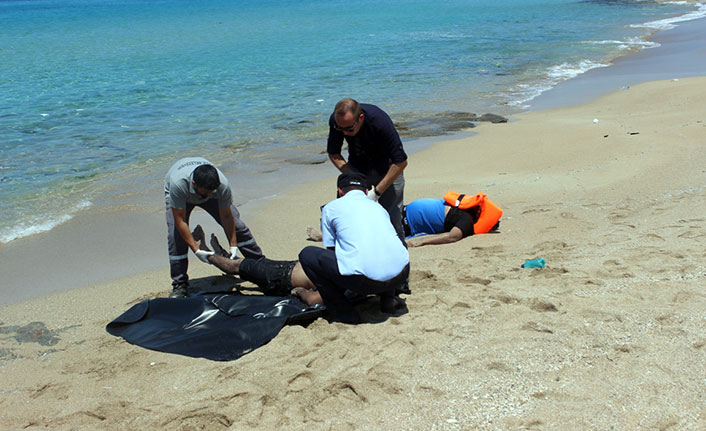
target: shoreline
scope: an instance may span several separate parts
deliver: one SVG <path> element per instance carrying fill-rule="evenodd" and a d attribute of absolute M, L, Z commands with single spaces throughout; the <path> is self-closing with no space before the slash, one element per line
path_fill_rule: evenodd
<path fill-rule="evenodd" d="M 0 269 L 4 274 L 0 307 L 49 293 L 109 282 L 140 272 L 163 272 L 168 270 L 164 240 L 163 212 L 158 203 L 150 210 L 143 204 L 136 209 L 128 207 L 116 212 L 100 211 L 77 214 L 74 218 L 50 231 L 13 241 L 0 247 Z M 706 42 L 705 19 L 682 22 L 672 29 L 659 32 L 652 38 L 662 46 L 640 51 L 618 59 L 610 67 L 594 69 L 554 87 L 532 101 L 529 111 L 550 109 L 587 102 L 603 94 L 645 81 L 698 75 L 699 71 L 706 73 L 706 55 L 689 55 L 690 50 L 699 49 L 703 52 Z M 322 164 L 309 165 L 308 178 L 297 180 L 281 189 L 287 192 L 295 188 L 318 183 L 322 178 L 335 177 L 336 172 L 325 159 Z M 263 199 L 252 201 L 239 208 L 245 221 L 251 228 L 260 208 L 267 206 L 269 201 L 279 199 L 283 192 L 279 191 Z M 434 145 L 474 133 L 474 128 L 457 134 L 419 139 L 415 148 L 407 152 L 411 154 Z M 137 195 L 140 202 L 162 202 L 161 187 L 156 187 L 147 195 Z M 44 263 L 47 271 L 34 271 L 28 265 L 34 256 L 49 256 Z M 197 210 L 194 214 L 194 220 L 215 231 L 218 227 L 206 216 Z M 271 178 L 270 190 L 277 190 L 280 186 Z M 247 191 L 248 179 L 237 186 Z M 273 254 L 268 249 L 267 254 L 275 258 L 292 258 Z M 286 168 L 293 172 L 300 167 L 292 165 Z M 165 290 L 169 285 L 168 275 L 165 279 Z M 90 228 L 90 235 L 86 235 L 85 227 Z M 65 253 L 66 248 L 73 249 L 71 253 Z M 13 286 L 28 286 L 14 290 Z M 135 238 L 139 238 L 139 244 L 135 244 Z M 679 68 L 685 64 L 685 71 Z M 297 237 L 303 234 L 296 232 Z"/>
<path fill-rule="evenodd" d="M 600 96 L 644 82 L 706 75 L 706 69 L 703 58 L 706 54 L 706 37 L 704 33 L 706 26 L 706 19 L 699 18 L 694 20 L 679 22 L 677 27 L 658 32 L 648 40 L 659 44 L 659 46 L 645 49 L 618 58 L 608 67 L 592 69 L 572 79 L 562 82 L 529 102 L 529 111 L 533 111 L 560 108 L 589 102 Z"/>

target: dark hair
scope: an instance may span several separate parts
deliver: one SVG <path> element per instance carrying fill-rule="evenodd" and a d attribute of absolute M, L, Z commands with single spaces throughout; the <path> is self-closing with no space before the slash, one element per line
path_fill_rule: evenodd
<path fill-rule="evenodd" d="M 213 190 L 217 189 L 221 185 L 219 175 L 217 169 L 212 165 L 208 164 L 204 164 L 197 167 L 193 172 L 192 178 L 196 186 L 204 188 L 208 190 Z"/>

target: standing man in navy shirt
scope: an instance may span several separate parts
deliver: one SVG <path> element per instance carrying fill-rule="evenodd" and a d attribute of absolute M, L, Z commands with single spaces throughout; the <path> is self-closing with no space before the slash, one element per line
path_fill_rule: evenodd
<path fill-rule="evenodd" d="M 389 116 L 377 106 L 369 104 L 361 104 L 352 99 L 343 99 L 337 103 L 329 120 L 330 127 L 327 145 L 327 150 L 330 160 L 342 173 L 354 171 L 364 174 L 367 178 L 368 184 L 373 186 L 367 194 L 369 198 L 380 203 L 388 213 L 393 226 L 399 238 L 404 242 L 404 232 L 402 224 L 402 213 L 404 185 L 403 171 L 407 165 L 407 157 L 400 138 Z M 341 154 L 344 138 L 348 145 L 348 161 Z"/>

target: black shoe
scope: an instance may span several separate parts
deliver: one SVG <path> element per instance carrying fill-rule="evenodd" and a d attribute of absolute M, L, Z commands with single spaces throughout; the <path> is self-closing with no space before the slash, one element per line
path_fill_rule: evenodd
<path fill-rule="evenodd" d="M 186 283 L 182 283 L 173 285 L 171 293 L 169 294 L 169 298 L 184 298 L 188 297 L 188 284 Z"/>
<path fill-rule="evenodd" d="M 404 306 L 404 301 L 397 296 L 380 296 L 380 308 L 383 313 L 394 314 L 396 311 Z"/>
<path fill-rule="evenodd" d="M 347 300 L 354 304 L 358 304 L 364 301 L 368 298 L 368 295 L 366 294 L 355 292 L 347 288 L 344 292 L 344 296 L 345 296 Z"/>
<path fill-rule="evenodd" d="M 407 295 L 411 295 L 411 291 L 409 287 L 409 278 L 407 278 L 403 283 L 395 288 L 395 295 L 405 294 Z"/>

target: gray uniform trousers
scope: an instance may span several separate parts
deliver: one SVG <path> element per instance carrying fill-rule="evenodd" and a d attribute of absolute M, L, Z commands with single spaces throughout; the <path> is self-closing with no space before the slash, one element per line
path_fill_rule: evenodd
<path fill-rule="evenodd" d="M 166 211 L 166 216 L 168 235 L 168 246 L 172 284 L 174 286 L 188 282 L 188 277 L 187 273 L 188 265 L 188 257 L 189 247 L 177 230 L 172 210 L 168 205 Z M 238 248 L 244 256 L 249 258 L 258 259 L 265 256 L 253 237 L 249 229 L 240 218 L 239 212 L 233 204 L 230 208 L 234 219 L 236 235 L 238 242 Z M 185 220 L 188 224 L 190 215 L 195 206 L 199 206 L 206 211 L 221 225 L 218 203 L 217 199 L 210 199 L 205 202 L 200 204 L 187 204 L 186 209 Z"/>

